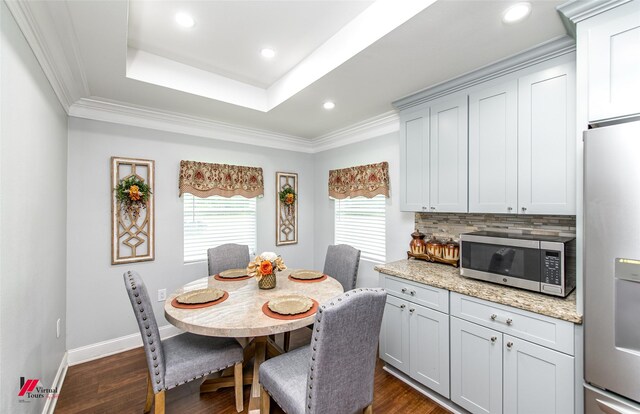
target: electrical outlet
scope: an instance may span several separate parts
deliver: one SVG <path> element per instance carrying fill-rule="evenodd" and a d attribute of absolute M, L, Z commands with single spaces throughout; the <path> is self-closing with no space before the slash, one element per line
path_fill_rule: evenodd
<path fill-rule="evenodd" d="M 166 289 L 159 289 L 158 292 L 158 301 L 161 302 L 166 300 Z"/>
<path fill-rule="evenodd" d="M 60 337 L 61 329 L 61 320 L 62 319 L 58 318 L 56 324 L 56 337 L 58 338 Z"/>

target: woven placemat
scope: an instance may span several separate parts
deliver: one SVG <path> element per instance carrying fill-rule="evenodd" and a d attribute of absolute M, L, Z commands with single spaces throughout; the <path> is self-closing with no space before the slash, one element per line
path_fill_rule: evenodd
<path fill-rule="evenodd" d="M 328 277 L 326 274 L 321 277 L 316 279 L 299 279 L 295 278 L 290 275 L 289 274 L 288 279 L 294 282 L 305 283 L 312 283 L 321 282 L 327 279 Z"/>
<path fill-rule="evenodd" d="M 223 302 L 229 297 L 229 293 L 225 291 L 224 295 L 220 299 L 210 302 L 199 304 L 183 304 L 178 302 L 176 297 L 172 300 L 171 304 L 174 308 L 185 309 L 197 309 L 209 307 Z"/>
<path fill-rule="evenodd" d="M 262 309 L 263 313 L 268 316 L 275 319 L 284 320 L 291 320 L 302 319 L 315 314 L 317 311 L 319 305 L 317 301 L 313 299 L 311 299 L 313 302 L 313 306 L 306 312 L 298 314 L 292 315 L 282 315 L 274 312 L 269 309 L 268 305 L 268 301 L 263 304 Z"/>

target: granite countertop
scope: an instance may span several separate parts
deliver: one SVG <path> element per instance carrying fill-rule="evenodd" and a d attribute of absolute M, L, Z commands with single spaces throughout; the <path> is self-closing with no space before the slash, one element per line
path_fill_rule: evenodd
<path fill-rule="evenodd" d="M 578 324 L 582 324 L 582 316 L 576 312 L 576 294 L 574 290 L 567 298 L 556 297 L 514 288 L 462 277 L 458 268 L 441 264 L 415 260 L 401 260 L 394 262 L 375 266 L 375 271 L 420 283 L 501 304 Z"/>

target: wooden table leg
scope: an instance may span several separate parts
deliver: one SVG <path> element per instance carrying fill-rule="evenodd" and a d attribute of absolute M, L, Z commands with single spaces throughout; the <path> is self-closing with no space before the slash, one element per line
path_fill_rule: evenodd
<path fill-rule="evenodd" d="M 256 337 L 254 341 L 255 345 L 255 356 L 253 370 L 253 379 L 249 404 L 249 414 L 259 414 L 261 405 L 261 388 L 259 382 L 259 366 L 265 361 L 266 351 L 267 337 Z"/>
<path fill-rule="evenodd" d="M 268 358 L 271 358 L 285 353 L 285 350 L 281 347 L 274 341 L 270 339 L 267 342 L 267 350 L 266 348 Z"/>
<path fill-rule="evenodd" d="M 222 388 L 235 387 L 234 376 L 234 368 L 230 367 L 222 372 L 221 377 L 208 379 L 203 382 L 200 388 L 200 393 L 214 392 Z M 246 366 L 250 360 L 254 358 L 255 352 L 255 343 L 253 339 L 244 346 L 243 364 Z M 243 374 L 243 384 L 246 385 L 252 384 L 253 376 L 251 373 Z"/>

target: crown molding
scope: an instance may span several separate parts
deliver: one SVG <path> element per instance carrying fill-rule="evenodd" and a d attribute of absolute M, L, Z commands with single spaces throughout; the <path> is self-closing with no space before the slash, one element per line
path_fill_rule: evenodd
<path fill-rule="evenodd" d="M 396 109 L 336 131 L 323 135 L 313 139 L 313 152 L 316 153 L 366 140 L 387 134 L 399 131 L 399 117 Z"/>
<path fill-rule="evenodd" d="M 102 100 L 98 98 L 82 98 L 70 107 L 69 115 L 74 117 L 152 129 L 245 144 L 299 152 L 309 153 L 313 152 L 312 142 L 305 138 L 239 126 L 173 112 L 165 111 L 118 102 Z"/>
<path fill-rule="evenodd" d="M 576 39 L 576 26 L 578 22 L 582 21 L 621 5 L 630 1 L 630 0 L 571 0 L 556 7 L 556 9 L 559 13 L 565 27 L 572 37 Z"/>
<path fill-rule="evenodd" d="M 460 76 L 422 90 L 393 102 L 394 107 L 400 110 L 406 109 L 440 97 L 466 89 L 473 86 L 523 69 L 540 63 L 575 51 L 576 47 L 574 39 L 568 36 L 562 36 L 516 54 Z"/>
<path fill-rule="evenodd" d="M 64 110 L 68 113 L 71 105 L 79 99 L 90 94 L 88 85 L 79 54 L 78 43 L 66 2 L 35 2 L 16 0 L 5 0 L 5 3 L 13 16 L 33 52 Z M 60 33 L 55 27 L 64 27 L 64 33 Z"/>

